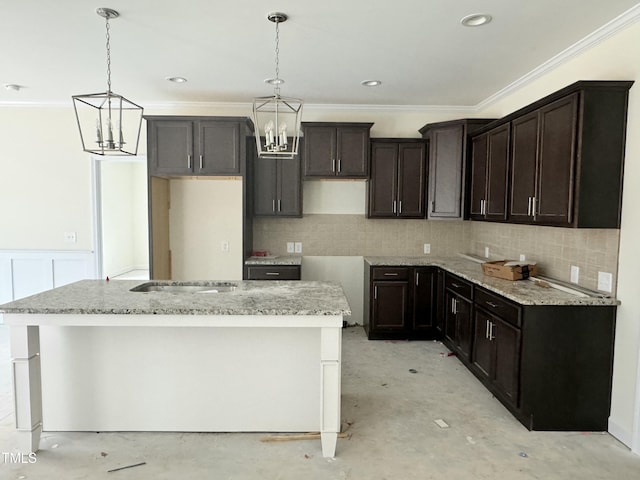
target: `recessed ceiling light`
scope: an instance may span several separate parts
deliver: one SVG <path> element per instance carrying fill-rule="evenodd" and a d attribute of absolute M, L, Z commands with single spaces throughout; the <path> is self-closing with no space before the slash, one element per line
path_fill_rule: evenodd
<path fill-rule="evenodd" d="M 484 25 L 488 23 L 492 20 L 492 16 L 488 14 L 472 14 L 464 17 L 460 21 L 462 25 L 470 27 L 474 27 Z"/>
<path fill-rule="evenodd" d="M 183 83 L 187 82 L 187 79 L 183 77 L 177 76 L 175 77 L 167 77 L 166 80 L 167 80 L 174 83 Z"/>
<path fill-rule="evenodd" d="M 382 84 L 382 81 L 378 80 L 365 80 L 361 82 L 361 86 L 372 87 L 378 86 Z"/>

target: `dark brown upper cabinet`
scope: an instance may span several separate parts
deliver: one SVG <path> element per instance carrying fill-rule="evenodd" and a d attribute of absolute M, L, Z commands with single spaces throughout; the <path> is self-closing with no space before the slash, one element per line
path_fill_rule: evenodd
<path fill-rule="evenodd" d="M 254 159 L 253 178 L 253 216 L 279 216 L 302 217 L 301 171 L 299 157 L 291 159 L 268 159 L 258 158 Z"/>
<path fill-rule="evenodd" d="M 464 215 L 465 193 L 466 180 L 468 169 L 467 160 L 470 154 L 470 135 L 491 121 L 487 119 L 464 119 L 451 121 L 428 124 L 420 129 L 421 136 L 429 140 L 429 162 L 428 173 L 429 181 L 427 205 L 427 218 L 432 219 L 461 219 Z"/>
<path fill-rule="evenodd" d="M 308 178 L 368 178 L 369 142 L 369 134 L 372 123 L 344 123 L 322 122 L 303 122 L 302 126 L 304 138 L 303 147 L 303 177 Z"/>
<path fill-rule="evenodd" d="M 502 125 L 511 124 L 509 188 L 507 222 L 539 225 L 590 228 L 620 228 L 620 223 L 628 93 L 633 81 L 579 81 L 487 126 L 478 136 Z M 482 145 L 483 139 L 474 136 L 479 149 Z"/>
<path fill-rule="evenodd" d="M 509 177 L 508 175 L 509 163 L 510 125 L 505 124 L 473 138 L 472 143 L 470 186 L 470 196 L 469 215 L 471 219 L 494 220 L 504 221 L 507 217 L 507 201 Z"/>
<path fill-rule="evenodd" d="M 371 177 L 368 183 L 368 217 L 387 218 L 425 218 L 426 152 L 426 142 L 419 139 L 371 139 Z"/>
<path fill-rule="evenodd" d="M 245 148 L 245 139 L 250 135 L 251 123 L 246 117 L 188 117 L 166 116 L 144 116 L 147 121 L 149 175 L 157 176 L 204 175 L 241 175 Z"/>

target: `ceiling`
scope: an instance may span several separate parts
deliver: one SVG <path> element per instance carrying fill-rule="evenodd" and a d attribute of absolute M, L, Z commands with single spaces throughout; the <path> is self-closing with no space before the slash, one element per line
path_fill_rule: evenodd
<path fill-rule="evenodd" d="M 392 3 L 367 0 L 191 0 L 168 2 L 153 0 L 108 0 L 93 3 L 86 0 L 17 0 L 3 2 L 0 18 L 0 85 L 18 84 L 20 92 L 0 88 L 0 104 L 71 104 L 71 95 L 106 91 L 105 20 L 94 12 L 97 7 L 108 7 L 119 11 L 120 17 L 111 21 L 112 90 L 144 106 L 198 102 L 232 102 L 249 103 L 254 96 L 270 95 L 273 90 L 263 80 L 275 76 L 275 26 L 265 16 L 274 10 L 286 13 L 290 20 L 280 25 L 280 76 L 286 81 L 281 90 L 282 95 L 303 98 L 307 104 L 410 106 L 475 106 L 623 14 L 634 18 L 640 16 L 640 3 L 635 0 L 399 0 Z M 461 18 L 472 13 L 489 13 L 494 19 L 484 27 L 462 27 Z M 359 82 L 369 79 L 381 79 L 381 87 L 362 87 Z M 165 78 L 180 75 L 189 81 L 176 85 Z"/>

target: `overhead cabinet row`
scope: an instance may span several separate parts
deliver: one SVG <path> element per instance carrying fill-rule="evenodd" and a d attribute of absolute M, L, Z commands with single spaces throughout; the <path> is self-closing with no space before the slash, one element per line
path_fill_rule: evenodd
<path fill-rule="evenodd" d="M 619 228 L 620 222 L 628 92 L 633 82 L 578 82 L 491 124 L 472 138 L 469 215 L 471 219 L 569 227 Z"/>

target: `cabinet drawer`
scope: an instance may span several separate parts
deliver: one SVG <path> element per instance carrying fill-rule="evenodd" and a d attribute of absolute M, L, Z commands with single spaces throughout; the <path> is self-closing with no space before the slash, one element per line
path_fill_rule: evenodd
<path fill-rule="evenodd" d="M 408 280 L 410 275 L 410 267 L 374 267 L 372 274 L 373 280 Z"/>
<path fill-rule="evenodd" d="M 476 288 L 475 303 L 476 305 L 497 316 L 517 327 L 521 326 L 520 308 L 518 305 L 514 304 L 502 297 L 491 293 L 481 288 Z"/>
<path fill-rule="evenodd" d="M 255 266 L 250 264 L 247 268 L 247 278 L 250 280 L 301 280 L 300 266 L 286 266 L 276 265 L 272 266 L 266 265 Z"/>
<path fill-rule="evenodd" d="M 451 274 L 447 273 L 445 279 L 445 285 L 446 289 L 454 292 L 470 300 L 472 299 L 472 284 L 455 276 Z"/>

